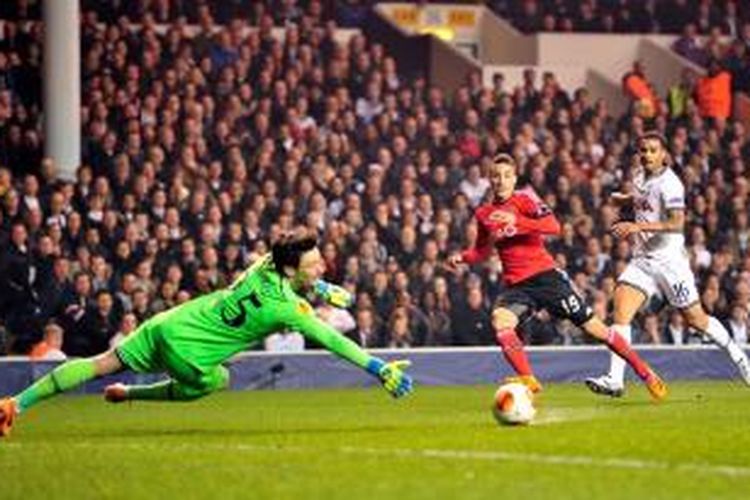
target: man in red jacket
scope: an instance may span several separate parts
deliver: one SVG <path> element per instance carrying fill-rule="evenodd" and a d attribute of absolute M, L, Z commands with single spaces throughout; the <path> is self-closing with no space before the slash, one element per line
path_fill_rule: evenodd
<path fill-rule="evenodd" d="M 478 238 L 475 246 L 448 258 L 448 267 L 453 268 L 461 264 L 473 264 L 485 260 L 495 249 L 502 263 L 503 277 L 506 288 L 497 298 L 492 311 L 492 325 L 505 357 L 518 375 L 517 379 L 534 392 L 541 391 L 541 385 L 533 374 L 525 351 L 516 331 L 538 309 L 543 308 L 556 317 L 570 320 L 589 334 L 603 342 L 614 352 L 628 362 L 647 386 L 653 398 L 659 400 L 666 397 L 667 387 L 656 373 L 635 353 L 621 336 L 593 315 L 592 310 L 575 290 L 566 273 L 556 267 L 554 259 L 544 246 L 544 235 L 558 235 L 561 224 L 532 190 L 515 190 L 517 179 L 515 159 L 506 154 L 499 154 L 490 168 L 489 177 L 494 198 L 492 202 L 479 206 L 474 214 L 478 224 Z"/>

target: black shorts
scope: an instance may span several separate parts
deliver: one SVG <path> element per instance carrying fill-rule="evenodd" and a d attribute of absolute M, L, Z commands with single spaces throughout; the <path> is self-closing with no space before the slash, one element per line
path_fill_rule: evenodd
<path fill-rule="evenodd" d="M 578 326 L 582 325 L 592 318 L 594 312 L 575 290 L 567 274 L 561 270 L 553 269 L 533 276 L 508 288 L 499 294 L 495 301 L 494 308 L 501 307 L 511 310 L 519 319 L 519 325 L 521 325 L 532 316 L 537 309 L 545 309 L 553 316 L 559 319 L 568 319 Z"/>

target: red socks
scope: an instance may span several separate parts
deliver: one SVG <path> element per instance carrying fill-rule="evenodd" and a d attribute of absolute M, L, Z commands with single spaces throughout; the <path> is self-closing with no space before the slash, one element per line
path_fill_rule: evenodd
<path fill-rule="evenodd" d="M 615 330 L 609 329 L 608 337 L 605 342 L 611 351 L 615 353 L 627 362 L 634 370 L 641 379 L 646 380 L 649 376 L 651 372 L 648 366 L 635 351 L 634 352 L 628 342 L 619 334 Z"/>
<path fill-rule="evenodd" d="M 497 342 L 501 347 L 504 355 L 509 364 L 511 365 L 518 375 L 525 376 L 532 375 L 532 370 L 525 352 L 523 344 L 516 333 L 514 329 L 503 329 L 496 332 L 496 338 Z"/>
<path fill-rule="evenodd" d="M 506 359 L 518 375 L 526 376 L 532 375 L 532 370 L 522 343 L 514 329 L 503 329 L 496 332 L 496 339 L 501 348 Z M 609 330 L 609 335 L 605 342 L 611 350 L 626 361 L 631 366 L 641 379 L 646 380 L 651 374 L 650 368 L 632 348 L 629 344 L 623 337 L 613 330 Z"/>

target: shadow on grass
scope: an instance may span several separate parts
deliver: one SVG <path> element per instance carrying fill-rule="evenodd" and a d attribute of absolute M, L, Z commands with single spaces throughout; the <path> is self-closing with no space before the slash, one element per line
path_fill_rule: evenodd
<path fill-rule="evenodd" d="M 142 424 L 134 425 L 122 425 L 108 429 L 79 427 L 69 428 L 65 431 L 46 429 L 36 429 L 29 437 L 36 441 L 61 443 L 68 441 L 73 443 L 87 439 L 107 441 L 134 440 L 148 438 L 223 438 L 269 438 L 291 436 L 309 436 L 334 435 L 341 436 L 344 442 L 356 442 L 358 434 L 395 435 L 407 433 L 415 437 L 431 434 L 436 428 L 445 429 L 445 424 L 429 425 L 370 425 L 327 427 L 317 426 L 290 428 L 259 428 L 231 426 L 211 426 L 199 427 L 192 423 L 185 425 L 175 425 L 169 428 L 146 427 Z M 477 422 L 465 423 L 457 426 L 464 430 L 471 429 L 490 429 L 498 426 L 489 420 L 485 422 Z"/>
<path fill-rule="evenodd" d="M 58 442 L 71 441 L 75 442 L 84 439 L 119 440 L 166 437 L 186 438 L 259 437 L 268 437 L 299 436 L 308 434 L 312 436 L 327 435 L 341 435 L 367 433 L 387 434 L 394 433 L 400 433 L 417 429 L 417 426 L 368 426 L 346 427 L 309 427 L 278 429 L 254 429 L 250 427 L 199 427 L 191 426 L 175 426 L 169 429 L 125 426 L 104 430 L 98 428 L 89 430 L 83 428 L 69 429 L 70 432 L 52 432 L 46 429 L 37 431 L 33 433 L 34 440 L 39 439 L 45 442 L 54 441 Z"/>

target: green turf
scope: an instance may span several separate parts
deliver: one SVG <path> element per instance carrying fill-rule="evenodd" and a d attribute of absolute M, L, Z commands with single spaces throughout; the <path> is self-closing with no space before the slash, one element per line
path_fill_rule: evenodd
<path fill-rule="evenodd" d="M 498 427 L 488 409 L 493 387 L 420 388 L 409 400 L 392 401 L 381 390 L 280 391 L 223 393 L 194 403 L 106 405 L 93 397 L 63 397 L 44 403 L 21 417 L 10 439 L 0 442 L 0 498 L 209 498 L 327 498 L 365 499 L 522 498 L 608 498 L 749 498 L 750 490 L 750 391 L 730 383 L 673 383 L 667 403 L 650 404 L 642 387 L 632 387 L 628 398 L 616 400 L 598 398 L 579 385 L 547 385 L 534 426 L 523 428 Z"/>

